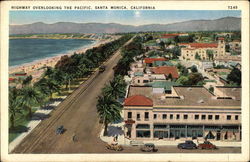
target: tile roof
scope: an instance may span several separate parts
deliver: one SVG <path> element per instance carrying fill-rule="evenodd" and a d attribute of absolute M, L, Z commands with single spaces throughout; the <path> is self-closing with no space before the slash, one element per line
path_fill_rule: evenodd
<path fill-rule="evenodd" d="M 217 48 L 218 46 L 218 44 L 216 43 L 190 43 L 189 45 L 194 48 Z"/>
<path fill-rule="evenodd" d="M 179 77 L 177 69 L 175 66 L 158 66 L 160 67 L 156 67 L 152 68 L 152 72 L 156 74 L 163 74 L 167 75 L 171 74 L 173 78 L 177 78 Z"/>
<path fill-rule="evenodd" d="M 125 99 L 124 104 L 124 106 L 153 106 L 153 101 L 149 98 L 146 97 L 142 95 L 135 95 L 131 96 Z"/>
<path fill-rule="evenodd" d="M 151 63 L 153 63 L 155 61 L 166 61 L 166 59 L 164 58 L 146 58 L 145 57 L 144 62 L 148 64 Z"/>

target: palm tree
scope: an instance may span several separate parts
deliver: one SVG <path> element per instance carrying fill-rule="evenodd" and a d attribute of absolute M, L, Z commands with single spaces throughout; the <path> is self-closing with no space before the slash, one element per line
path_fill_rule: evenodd
<path fill-rule="evenodd" d="M 100 122 L 104 124 L 104 136 L 106 136 L 108 132 L 107 133 L 108 124 L 113 122 L 116 121 L 120 120 L 121 118 L 120 112 L 122 108 L 122 105 L 118 102 L 112 97 L 110 96 L 106 96 L 107 95 L 103 96 L 99 96 L 98 98 L 97 109 L 99 115 L 100 121 Z"/>
<path fill-rule="evenodd" d="M 10 128 L 14 128 L 15 127 L 15 123 L 16 115 L 19 113 L 21 113 L 21 111 L 19 107 L 19 100 L 17 99 L 18 91 L 15 87 L 14 89 L 10 90 L 9 97 L 9 112 L 10 124 Z"/>
<path fill-rule="evenodd" d="M 41 103 L 42 101 L 42 96 L 40 92 L 39 92 L 37 88 L 34 88 L 30 86 L 26 86 L 28 87 L 25 87 L 20 90 L 20 94 L 17 98 L 20 102 L 21 107 L 23 107 L 23 108 L 28 110 L 29 112 L 28 114 L 30 118 L 32 115 L 32 107 L 36 105 Z"/>
<path fill-rule="evenodd" d="M 118 75 L 111 81 L 109 82 L 111 83 L 103 88 L 103 93 L 106 95 L 112 96 L 116 99 L 125 95 L 125 92 L 126 84 L 122 77 L 123 76 Z"/>

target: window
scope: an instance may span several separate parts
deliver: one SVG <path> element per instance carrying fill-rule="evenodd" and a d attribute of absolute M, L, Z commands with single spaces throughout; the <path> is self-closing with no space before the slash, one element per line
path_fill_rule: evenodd
<path fill-rule="evenodd" d="M 164 113 L 162 116 L 163 119 L 166 119 L 167 117 L 166 113 L 165 115 Z"/>
<path fill-rule="evenodd" d="M 199 119 L 199 115 L 195 115 L 195 120 L 198 120 Z"/>
<path fill-rule="evenodd" d="M 219 120 L 219 115 L 215 115 L 215 120 Z"/>
<path fill-rule="evenodd" d="M 136 127 L 138 129 L 150 129 L 150 125 L 148 124 L 137 124 Z"/>
<path fill-rule="evenodd" d="M 154 119 L 157 119 L 157 114 L 154 114 Z"/>
<path fill-rule="evenodd" d="M 206 119 L 206 115 L 202 115 L 202 120 L 205 120 Z"/>
<path fill-rule="evenodd" d="M 170 114 L 170 119 L 173 119 L 173 114 Z"/>
<path fill-rule="evenodd" d="M 208 119 L 211 120 L 212 120 L 213 116 L 214 115 L 208 115 Z"/>
<path fill-rule="evenodd" d="M 137 120 L 140 120 L 140 114 L 137 114 Z"/>
<path fill-rule="evenodd" d="M 231 115 L 227 115 L 227 120 L 231 120 Z"/>
<path fill-rule="evenodd" d="M 180 119 L 180 115 L 178 113 L 176 116 L 176 119 Z"/>
<path fill-rule="evenodd" d="M 188 119 L 188 115 L 184 115 L 183 117 L 184 119 Z"/>
<path fill-rule="evenodd" d="M 235 115 L 235 120 L 238 120 L 238 115 Z"/>
<path fill-rule="evenodd" d="M 145 120 L 148 120 L 149 118 L 149 112 L 145 112 Z"/>
<path fill-rule="evenodd" d="M 148 83 L 150 81 L 146 80 L 143 80 L 143 83 Z"/>
<path fill-rule="evenodd" d="M 187 56 L 189 56 L 188 53 Z"/>
<path fill-rule="evenodd" d="M 140 83 L 140 80 L 138 80 L 138 83 Z"/>
<path fill-rule="evenodd" d="M 131 119 L 132 117 L 132 112 L 128 112 L 128 119 Z"/>
<path fill-rule="evenodd" d="M 143 131 L 139 130 L 141 131 L 136 131 L 136 136 L 139 137 L 144 138 L 142 137 L 146 138 L 144 137 L 149 138 L 150 136 L 150 131 Z"/>

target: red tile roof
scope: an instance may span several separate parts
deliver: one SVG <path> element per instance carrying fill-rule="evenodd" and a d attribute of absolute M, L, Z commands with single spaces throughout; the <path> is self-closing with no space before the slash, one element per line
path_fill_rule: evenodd
<path fill-rule="evenodd" d="M 163 36 L 160 38 L 174 38 L 176 36 Z"/>
<path fill-rule="evenodd" d="M 218 44 L 216 43 L 190 43 L 190 46 L 194 48 L 217 48 L 218 46 Z"/>
<path fill-rule="evenodd" d="M 160 67 L 156 67 L 152 69 L 152 72 L 156 74 L 163 74 L 167 75 L 171 74 L 173 78 L 177 78 L 179 77 L 178 74 L 177 68 L 173 66 L 158 66 Z"/>
<path fill-rule="evenodd" d="M 146 58 L 145 57 L 144 62 L 148 64 L 151 63 L 153 63 L 155 61 L 166 61 L 166 59 L 164 58 Z"/>
<path fill-rule="evenodd" d="M 149 98 L 146 97 L 142 95 L 134 95 L 132 96 L 131 96 L 125 99 L 124 106 L 153 106 L 153 101 Z"/>

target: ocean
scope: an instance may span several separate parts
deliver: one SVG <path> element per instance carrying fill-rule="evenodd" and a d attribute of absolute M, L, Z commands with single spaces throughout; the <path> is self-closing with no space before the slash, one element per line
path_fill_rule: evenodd
<path fill-rule="evenodd" d="M 10 67 L 17 66 L 39 60 L 64 54 L 68 53 L 72 53 L 78 49 L 85 48 L 96 42 L 94 40 L 80 39 L 10 39 L 9 42 L 9 65 Z"/>

